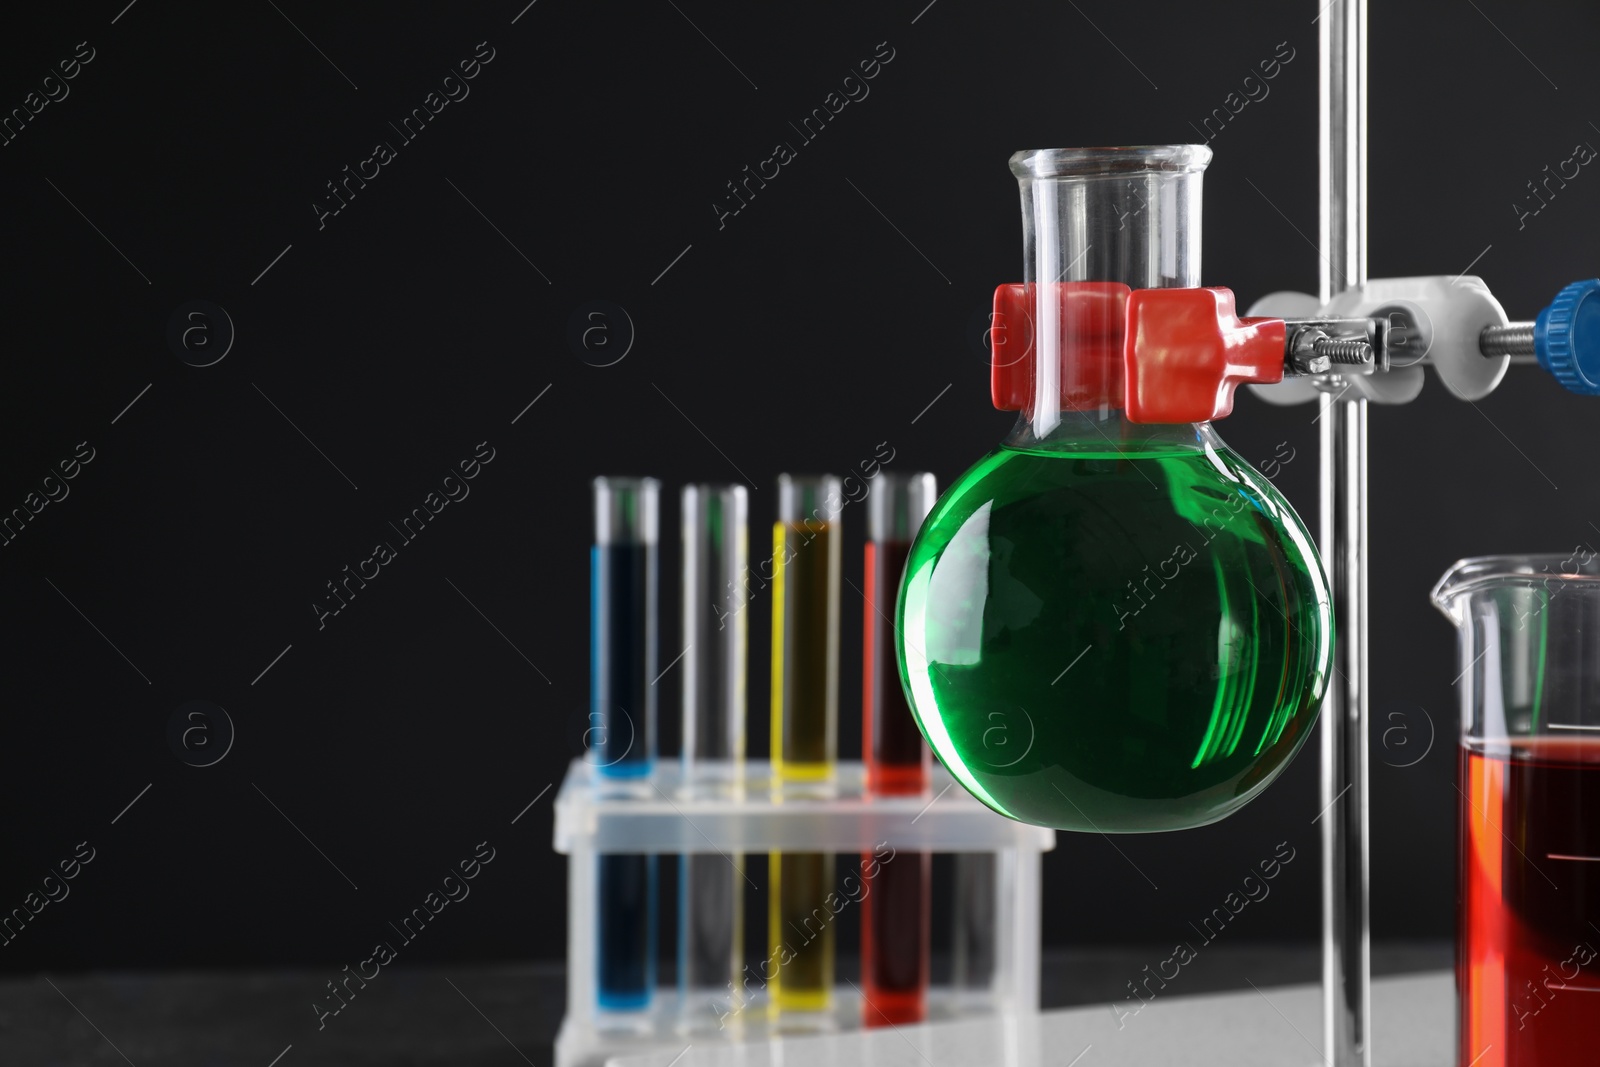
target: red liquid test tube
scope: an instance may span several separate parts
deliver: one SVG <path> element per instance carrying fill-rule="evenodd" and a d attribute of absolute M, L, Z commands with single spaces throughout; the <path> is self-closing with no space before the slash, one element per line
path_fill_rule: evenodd
<path fill-rule="evenodd" d="M 881 473 L 874 481 L 868 498 L 868 525 L 865 558 L 863 649 L 863 753 L 867 794 L 880 796 L 915 795 L 929 790 L 932 759 L 906 701 L 895 656 L 894 608 L 912 540 L 937 496 L 934 475 L 927 473 L 905 475 Z M 930 948 L 932 856 L 926 852 L 882 851 L 862 853 L 863 898 L 861 960 L 864 1025 L 870 1027 L 920 1022 L 926 1017 Z"/>

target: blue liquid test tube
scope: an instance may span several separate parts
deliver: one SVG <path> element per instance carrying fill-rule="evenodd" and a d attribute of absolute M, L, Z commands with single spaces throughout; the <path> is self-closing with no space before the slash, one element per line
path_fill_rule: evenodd
<path fill-rule="evenodd" d="M 657 669 L 659 482 L 651 478 L 599 478 L 594 479 L 595 540 L 591 550 L 591 702 L 586 742 L 597 776 L 615 781 L 642 780 L 652 772 L 656 751 L 657 694 L 651 683 Z M 657 857 L 652 854 L 610 854 L 597 857 L 597 1001 L 603 1010 L 640 1011 L 650 1006 L 656 972 Z"/>
<path fill-rule="evenodd" d="M 682 489 L 682 641 L 685 647 L 680 665 L 683 718 L 681 765 L 684 783 L 693 794 L 743 789 L 746 728 L 748 509 L 746 489 L 741 485 L 688 485 Z M 684 1012 L 700 1011 L 725 999 L 731 982 L 735 991 L 732 1010 L 741 1007 L 737 978 L 743 958 L 743 855 L 704 852 L 684 855 L 680 859 L 679 986 Z"/>

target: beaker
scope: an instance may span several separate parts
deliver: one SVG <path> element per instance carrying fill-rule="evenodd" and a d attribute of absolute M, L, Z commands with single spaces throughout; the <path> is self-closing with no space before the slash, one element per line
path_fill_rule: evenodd
<path fill-rule="evenodd" d="M 1592 549 L 1579 549 L 1570 554 L 1480 557 L 1457 562 L 1432 590 L 1432 601 L 1458 628 L 1460 710 L 1457 977 L 1458 1067 L 1575 1067 L 1600 1058 L 1600 794 L 1600 566 Z"/>
<path fill-rule="evenodd" d="M 1020 417 L 1007 439 L 954 482 L 925 521 L 911 551 L 898 607 L 901 673 L 921 728 L 938 757 L 962 785 L 994 810 L 1024 822 L 1090 832 L 1144 832 L 1205 826 L 1237 810 L 1267 787 L 1306 742 L 1330 674 L 1331 622 L 1327 584 L 1308 533 L 1265 473 L 1227 448 L 1209 423 L 1158 424 L 1130 419 L 1125 337 L 1129 294 L 1150 288 L 1200 290 L 1200 181 L 1211 150 L 1195 145 L 1032 151 L 1011 157 L 1022 194 L 1025 284 L 1009 287 L 1027 311 L 994 323 L 992 399 Z M 1159 352 L 1162 362 L 1182 369 L 1196 353 L 1175 345 Z"/>

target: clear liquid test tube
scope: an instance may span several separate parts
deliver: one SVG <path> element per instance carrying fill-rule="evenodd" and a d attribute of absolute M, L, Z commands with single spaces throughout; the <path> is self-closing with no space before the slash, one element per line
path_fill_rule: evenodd
<path fill-rule="evenodd" d="M 900 474 L 883 472 L 873 480 L 867 499 L 867 539 L 864 552 L 863 678 L 863 749 L 868 795 L 922 794 L 930 787 L 932 759 L 907 702 L 896 662 L 895 603 L 914 537 L 937 498 L 936 481 L 932 473 Z M 863 1024 L 870 1027 L 921 1022 L 925 1017 L 930 964 L 932 854 L 907 850 L 883 856 L 864 851 L 861 944 Z"/>
<path fill-rule="evenodd" d="M 652 478 L 599 477 L 593 481 L 595 537 L 591 552 L 591 702 L 586 737 L 587 757 L 599 778 L 619 782 L 642 779 L 652 771 L 656 752 L 656 697 L 658 589 L 659 525 L 659 482 Z M 601 1010 L 640 1011 L 650 1006 L 655 977 L 657 890 L 657 858 L 652 854 L 610 854 L 597 857 L 597 993 Z"/>
<path fill-rule="evenodd" d="M 995 981 L 997 940 L 996 919 L 999 902 L 996 898 L 997 857 L 991 853 L 957 853 L 954 858 L 954 884 L 952 918 L 952 986 L 964 1002 L 975 1007 L 986 1006 Z"/>
<path fill-rule="evenodd" d="M 829 784 L 834 776 L 836 758 L 841 556 L 841 479 L 831 475 L 801 477 L 784 474 L 779 476 L 779 514 L 773 529 L 771 759 L 779 790 L 801 783 Z M 831 922 L 816 919 L 831 914 L 824 902 L 834 887 L 834 856 L 830 853 L 773 853 L 769 859 L 769 958 L 779 963 L 770 985 L 770 1007 L 777 1012 L 824 1012 L 830 1007 L 834 970 L 835 929 Z"/>
<path fill-rule="evenodd" d="M 747 617 L 745 610 L 748 559 L 747 494 L 742 485 L 688 485 L 682 489 L 682 690 L 683 728 L 681 761 L 685 786 L 691 791 L 741 789 L 746 733 Z M 679 987 L 685 1012 L 697 1011 L 727 996 L 730 985 L 737 991 L 743 952 L 743 854 L 702 853 L 685 854 L 680 858 Z M 733 1010 L 742 1006 L 736 992 Z"/>

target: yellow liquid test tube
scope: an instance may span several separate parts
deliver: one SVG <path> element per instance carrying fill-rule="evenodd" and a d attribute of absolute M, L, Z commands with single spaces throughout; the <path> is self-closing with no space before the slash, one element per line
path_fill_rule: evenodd
<path fill-rule="evenodd" d="M 829 475 L 804 477 L 785 475 L 779 477 L 779 515 L 774 527 L 771 715 L 773 773 L 779 790 L 812 782 L 825 789 L 834 777 L 837 750 L 839 629 L 841 561 L 840 527 L 840 479 Z M 769 859 L 769 959 L 777 968 L 770 984 L 769 1012 L 822 1012 L 831 1008 L 835 943 L 834 915 L 825 903 L 834 890 L 833 853 L 772 853 Z"/>

